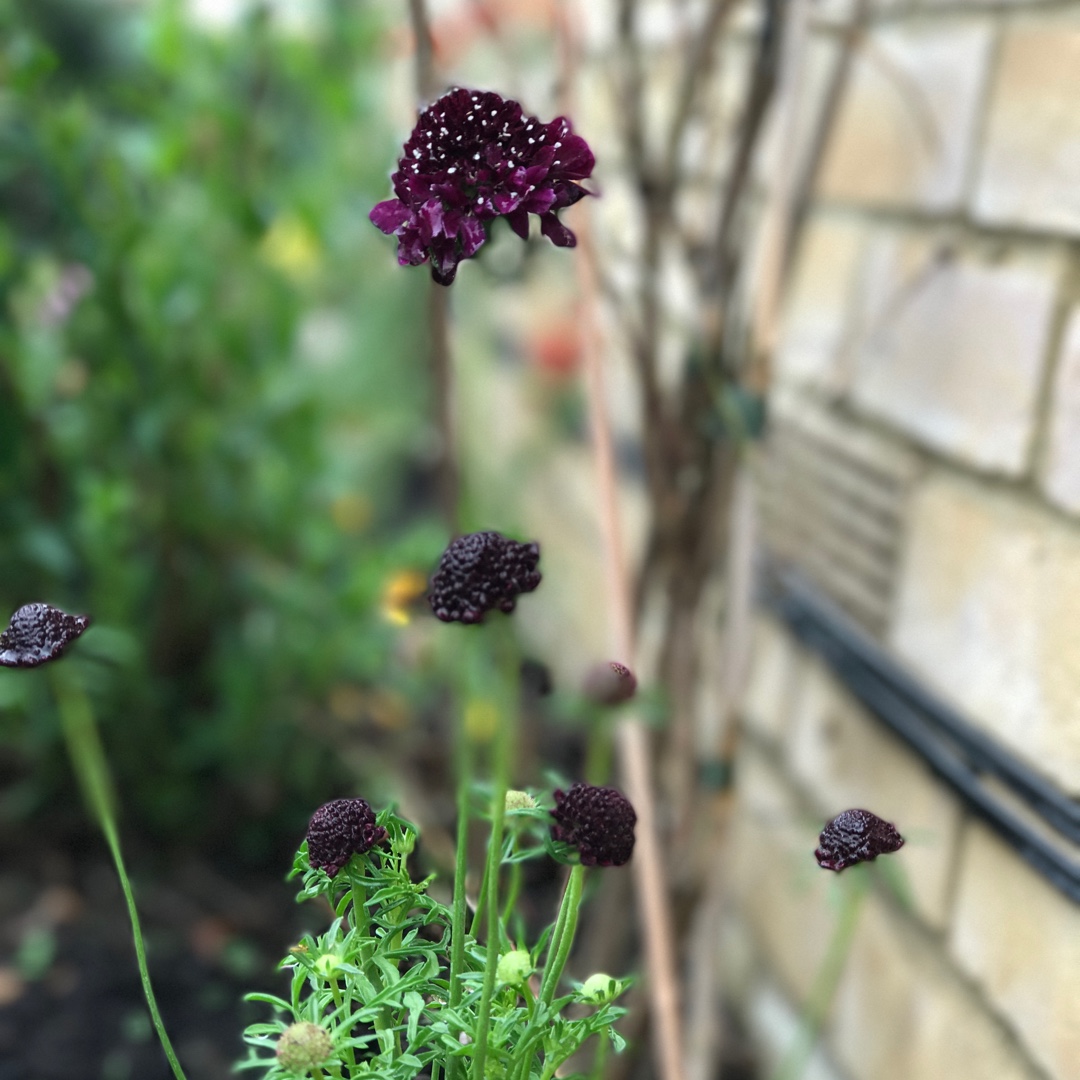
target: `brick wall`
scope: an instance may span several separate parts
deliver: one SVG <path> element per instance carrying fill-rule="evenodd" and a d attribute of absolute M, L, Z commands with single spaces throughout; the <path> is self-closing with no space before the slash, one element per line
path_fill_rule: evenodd
<path fill-rule="evenodd" d="M 784 415 L 828 423 L 835 439 L 874 442 L 915 462 L 904 502 L 896 576 L 882 587 L 889 605 L 882 641 L 933 689 L 1070 796 L 1080 794 L 1080 3 L 897 2 L 876 4 L 827 151 L 787 304 L 774 393 Z M 863 910 L 811 1074 L 864 1080 L 1080 1078 L 1080 911 L 982 825 L 777 622 L 762 615 L 755 630 L 754 660 L 743 714 L 733 866 L 735 900 L 722 942 L 731 990 L 756 1036 L 775 1048 L 790 1038 L 835 921 L 836 884 L 810 857 L 821 822 L 847 806 L 864 805 L 899 824 L 909 843 L 896 858 L 910 887 L 908 904 L 877 887 Z M 830 6 L 830 24 L 814 29 L 808 63 L 836 46 L 843 16 Z"/>

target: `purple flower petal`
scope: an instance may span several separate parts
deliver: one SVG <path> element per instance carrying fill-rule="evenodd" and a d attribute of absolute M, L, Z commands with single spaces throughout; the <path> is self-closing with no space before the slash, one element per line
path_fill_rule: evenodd
<path fill-rule="evenodd" d="M 434 278 L 445 285 L 453 280 L 460 260 L 473 256 L 484 243 L 483 223 L 502 216 L 520 237 L 528 238 L 528 213 L 541 215 L 542 232 L 558 246 L 574 247 L 575 236 L 551 212 L 572 204 L 589 193 L 574 182 L 590 175 L 596 162 L 585 140 L 573 133 L 571 123 L 561 116 L 547 124 L 522 112 L 521 106 L 494 93 L 454 88 L 422 111 L 391 179 L 397 199 L 379 203 L 369 214 L 378 229 L 399 236 L 398 262 L 405 266 L 430 261 Z"/>
<path fill-rule="evenodd" d="M 468 258 L 473 256 L 485 242 L 486 236 L 483 224 L 475 218 L 465 217 L 461 224 L 459 234 L 461 241 L 461 248 L 462 258 Z"/>
<path fill-rule="evenodd" d="M 392 234 L 413 217 L 413 212 L 402 202 L 398 198 L 378 203 L 369 213 L 369 218 L 375 226 L 388 235 Z"/>
<path fill-rule="evenodd" d="M 560 222 L 554 213 L 545 213 L 540 219 L 542 232 L 556 247 L 575 247 L 577 242 L 574 233 Z"/>
<path fill-rule="evenodd" d="M 529 223 L 528 212 L 524 209 L 519 209 L 507 215 L 506 219 L 512 230 L 523 240 L 528 240 L 529 234 Z"/>
<path fill-rule="evenodd" d="M 0 666 L 13 667 L 33 667 L 59 658 L 66 646 L 84 632 L 90 624 L 90 616 L 70 615 L 59 609 L 43 603 L 31 603 L 21 607 L 12 615 L 7 629 L 0 633 Z"/>

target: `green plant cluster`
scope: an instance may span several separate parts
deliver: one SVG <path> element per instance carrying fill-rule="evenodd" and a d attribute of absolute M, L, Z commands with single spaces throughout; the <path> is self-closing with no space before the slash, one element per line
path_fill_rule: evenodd
<path fill-rule="evenodd" d="M 595 1034 L 619 1050 L 624 1042 L 611 1026 L 626 1011 L 613 1003 L 629 982 L 597 975 L 567 995 L 555 996 L 571 941 L 560 939 L 560 925 L 567 926 L 567 904 L 580 902 L 580 891 L 568 890 L 561 917 L 530 946 L 514 943 L 507 931 L 513 904 L 486 943 L 470 933 L 465 944 L 465 966 L 458 977 L 463 987 L 460 1004 L 451 1005 L 450 983 L 452 910 L 427 894 L 431 878 L 413 882 L 407 865 L 417 837 L 416 827 L 389 809 L 376 816 L 388 834 L 385 845 L 351 860 L 335 878 L 308 865 L 306 842 L 298 850 L 291 876 L 303 878 L 298 900 L 326 900 L 335 916 L 327 932 L 304 937 L 281 963 L 292 975 L 289 999 L 254 993 L 248 999 L 270 1004 L 282 1015 L 276 1022 L 251 1024 L 244 1037 L 253 1049 L 239 1068 L 263 1070 L 265 1080 L 299 1076 L 409 1080 L 423 1073 L 435 1080 L 470 1068 L 483 1027 L 487 1030 L 484 1076 L 510 1080 L 547 1080 Z M 534 838 L 550 821 L 549 812 L 537 806 L 511 809 L 501 863 L 512 868 L 553 848 Z M 482 1023 L 488 949 L 499 949 L 498 975 L 487 1006 L 488 1022 Z"/>
<path fill-rule="evenodd" d="M 328 748 L 298 727 L 340 682 L 361 688 L 385 683 L 394 632 L 377 615 L 386 576 L 402 566 L 427 566 L 442 544 L 416 491 L 427 446 L 422 299 L 409 276 L 384 272 L 393 261 L 365 217 L 383 189 L 396 138 L 388 120 L 378 51 L 383 27 L 370 4 L 305 0 L 305 32 L 288 34 L 263 11 L 229 34 L 194 27 L 179 0 L 140 5 L 74 0 L 0 0 L 0 611 L 40 598 L 95 616 L 94 638 L 72 661 L 92 698 L 126 804 L 149 831 L 191 835 L 192 822 L 251 822 L 256 832 L 289 823 L 344 771 Z M 63 796 L 68 781 L 56 708 L 42 679 L 0 676 L 0 744 L 6 778 L 0 820 L 27 819 Z M 234 842 L 259 858 L 259 836 L 236 829 Z M 407 683 L 397 689 L 414 699 L 423 690 Z M 209 796 L 227 803 L 208 813 Z"/>

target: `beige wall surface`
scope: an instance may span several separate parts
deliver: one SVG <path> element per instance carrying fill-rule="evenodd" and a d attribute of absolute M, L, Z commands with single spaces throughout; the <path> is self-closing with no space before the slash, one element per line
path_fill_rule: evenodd
<path fill-rule="evenodd" d="M 773 391 L 786 416 L 825 417 L 852 446 L 869 435 L 917 457 L 897 540 L 902 553 L 887 592 L 890 614 L 880 642 L 925 684 L 1064 794 L 1080 798 L 1080 246 L 1080 4 L 926 2 L 874 7 L 829 144 L 786 302 Z M 753 661 L 743 714 L 732 935 L 750 938 L 757 974 L 739 983 L 749 1021 L 806 1005 L 813 970 L 837 921 L 836 897 L 808 871 L 819 822 L 848 806 L 866 806 L 897 823 L 909 841 L 894 859 L 907 886 L 900 894 L 878 882 L 862 911 L 827 1018 L 817 1066 L 854 1079 L 1080 1079 L 1080 910 L 988 829 L 775 620 L 762 615 L 755 630 Z M 789 856 L 768 881 L 752 857 L 766 839 Z M 842 17 L 812 34 L 835 40 Z"/>

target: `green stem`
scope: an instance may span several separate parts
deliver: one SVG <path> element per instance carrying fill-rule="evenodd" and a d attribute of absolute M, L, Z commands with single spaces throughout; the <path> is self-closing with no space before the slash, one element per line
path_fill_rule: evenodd
<path fill-rule="evenodd" d="M 115 817 L 115 800 L 107 761 L 89 701 L 83 690 L 71 679 L 56 673 L 53 682 L 68 750 L 72 764 L 87 803 L 101 829 L 114 862 L 128 910 L 140 978 L 152 1021 L 167 1059 L 177 1080 L 187 1080 L 178 1061 L 160 1015 L 149 976 L 141 927 L 130 883 L 123 860 Z"/>
<path fill-rule="evenodd" d="M 830 941 L 810 991 L 799 1029 L 788 1051 L 772 1076 L 772 1080 L 797 1080 L 805 1071 L 833 1000 L 852 944 L 863 902 L 867 894 L 870 881 L 866 866 L 849 869 L 847 878 L 836 883 L 842 887 L 842 903 Z"/>
<path fill-rule="evenodd" d="M 590 1073 L 590 1080 L 603 1080 L 610 1040 L 610 1029 L 605 1029 L 597 1033 L 598 1041 L 592 1069 Z"/>
<path fill-rule="evenodd" d="M 583 886 L 585 867 L 578 863 L 571 870 L 561 905 L 556 928 L 557 941 L 554 934 L 548 950 L 549 961 L 546 966 L 541 988 L 540 999 L 543 1005 L 550 1005 L 554 997 L 571 949 L 576 931 Z"/>
<path fill-rule="evenodd" d="M 521 891 L 523 880 L 523 870 L 521 862 L 514 862 L 511 866 L 508 890 L 503 909 L 502 925 L 508 934 L 509 920 L 514 910 Z"/>
<path fill-rule="evenodd" d="M 460 977 L 464 969 L 465 949 L 465 930 L 467 913 L 466 894 L 469 795 L 472 781 L 472 753 L 467 734 L 463 730 L 458 732 L 456 740 L 458 746 L 457 761 L 458 769 L 456 855 L 451 924 L 449 1003 L 451 1010 L 457 1011 L 463 996 L 463 985 Z M 462 1058 L 452 1057 L 447 1061 L 447 1080 L 460 1080 L 463 1063 Z"/>
<path fill-rule="evenodd" d="M 519 696 L 518 687 L 518 655 L 511 639 L 507 639 L 499 658 L 502 674 L 500 721 L 494 739 L 494 771 L 491 810 L 491 828 L 485 873 L 486 893 L 482 898 L 487 914 L 487 944 L 482 991 L 478 1010 L 473 1071 L 473 1080 L 483 1080 L 486 1060 L 491 1007 L 502 936 L 499 903 L 499 886 L 505 818 L 506 797 L 514 747 Z"/>

